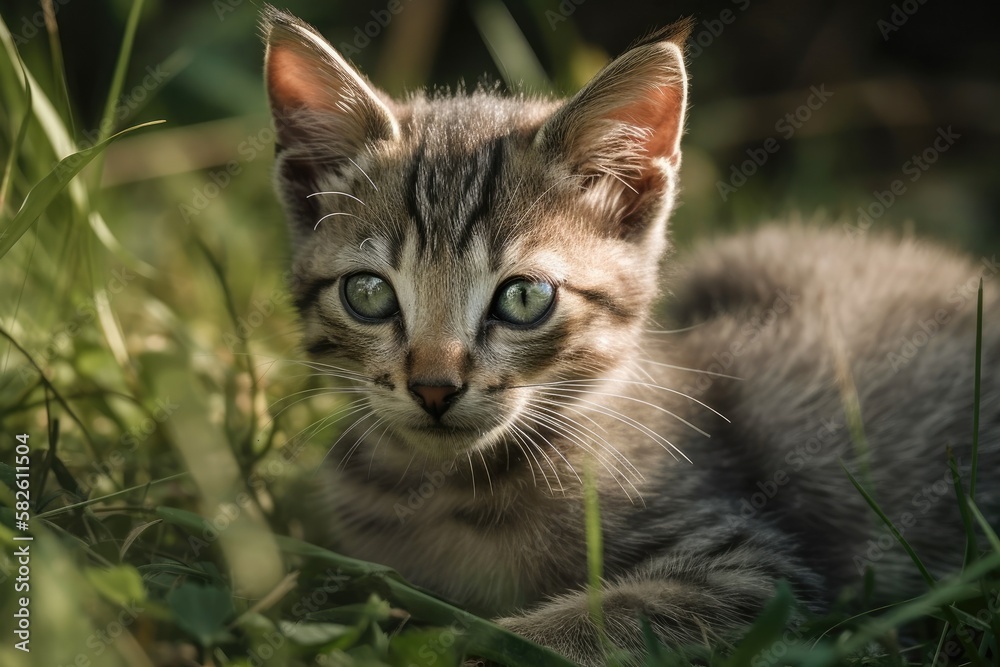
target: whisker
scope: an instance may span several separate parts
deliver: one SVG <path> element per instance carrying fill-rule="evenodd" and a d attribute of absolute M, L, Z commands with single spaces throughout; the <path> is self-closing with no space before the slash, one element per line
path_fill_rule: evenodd
<path fill-rule="evenodd" d="M 641 362 L 672 369 L 697 373 L 718 377 L 742 381 L 745 379 L 743 378 L 722 373 L 715 372 L 674 365 L 656 361 L 649 359 L 640 359 Z"/>
<path fill-rule="evenodd" d="M 354 200 L 358 202 L 364 206 L 366 206 L 365 202 L 353 195 L 348 193 L 335 191 L 320 191 L 322 192 L 317 192 L 307 195 L 307 199 L 315 196 L 322 195 L 342 195 Z"/>
<path fill-rule="evenodd" d="M 475 500 L 476 496 L 475 473 L 473 464 L 471 458 L 471 453 L 468 451 L 466 451 L 470 469 L 470 477 L 472 485 L 473 493 L 473 500 Z"/>
<path fill-rule="evenodd" d="M 527 453 L 535 462 L 538 466 L 539 472 L 545 482 L 550 494 L 554 493 L 548 476 L 543 470 L 540 462 L 533 452 L 536 451 L 544 457 L 548 461 L 560 491 L 564 493 L 565 490 L 557 471 L 553 466 L 553 462 L 546 455 L 543 448 L 532 438 L 526 433 L 518 427 L 518 431 L 525 437 L 525 445 Z M 545 436 L 532 427 L 525 424 L 525 426 L 533 431 L 554 451 L 558 451 Z"/>
<path fill-rule="evenodd" d="M 489 466 L 487 465 L 485 457 L 481 449 L 476 449 L 482 461 L 487 478 L 490 490 L 490 495 L 493 496 L 494 492 L 491 477 L 489 470 Z"/>
<path fill-rule="evenodd" d="M 576 405 L 587 405 L 592 406 L 590 409 L 614 418 L 645 433 L 663 446 L 676 460 L 678 454 L 685 459 L 688 463 L 692 463 L 686 455 L 668 439 L 662 436 L 643 424 L 615 410 L 591 401 L 574 396 L 568 396 L 564 394 L 548 394 L 548 392 L 538 392 L 544 394 L 551 395 L 556 398 L 570 398 L 576 401 Z"/>
<path fill-rule="evenodd" d="M 351 213 L 343 212 L 333 212 L 335 213 L 330 213 L 323 216 L 318 220 L 314 226 L 314 230 L 318 229 L 318 226 L 326 219 L 331 217 L 340 216 L 347 216 L 354 217 L 364 222 L 364 220 L 358 216 Z"/>
<path fill-rule="evenodd" d="M 357 438 L 355 442 L 342 459 L 339 467 L 343 468 L 348 460 L 353 456 L 354 452 L 358 450 L 363 443 L 365 439 L 373 430 L 386 421 L 386 417 L 379 417 L 362 435 Z M 374 415 L 374 410 L 370 414 Z"/>
<path fill-rule="evenodd" d="M 604 445 L 604 449 L 613 453 L 616 458 L 633 471 L 640 480 L 644 479 L 644 475 L 613 445 L 599 434 L 570 417 L 546 406 L 537 401 L 530 401 L 529 404 L 533 405 L 534 409 L 541 410 L 548 414 L 552 415 L 554 419 L 565 421 L 568 427 L 571 425 L 578 433 L 581 428 L 595 438 Z M 560 407 L 572 409 L 572 406 L 564 403 L 557 403 Z M 574 410 L 578 414 L 585 416 L 581 413 Z M 586 416 L 588 420 L 593 421 L 593 420 Z"/>
<path fill-rule="evenodd" d="M 674 418 L 704 436 L 710 438 L 710 434 L 676 414 L 654 403 L 630 396 L 626 395 L 609 392 L 601 392 L 584 389 L 579 389 L 571 387 L 556 387 L 556 391 L 566 392 L 570 394 L 588 394 L 598 396 L 603 396 L 631 401 L 639 403 L 655 409 Z"/>
<path fill-rule="evenodd" d="M 581 432 L 577 431 L 580 435 L 574 433 L 575 428 L 565 421 L 559 413 L 544 414 L 528 407 L 531 416 L 556 429 L 556 434 L 562 434 L 586 449 L 599 459 L 609 472 L 614 472 L 627 481 L 630 477 L 624 473 L 616 466 L 609 467 L 604 458 L 599 454 L 597 449 L 582 440 L 584 436 Z M 597 442 L 599 449 L 610 453 L 614 459 L 622 463 L 634 472 L 636 477 L 641 480 L 643 476 L 625 456 L 609 443 L 607 447 L 600 446 Z"/>
<path fill-rule="evenodd" d="M 527 437 L 516 423 L 512 422 L 509 426 L 510 430 L 510 434 L 515 440 L 515 444 L 524 456 L 527 462 L 532 476 L 533 486 L 537 488 L 537 478 L 534 469 L 531 465 L 531 461 L 528 453 L 525 449 L 526 441 L 521 439 Z M 549 485 L 550 495 L 552 492 L 551 485 Z M 544 478 L 544 473 L 540 473 Z M 545 477 L 547 485 L 548 480 Z"/>
<path fill-rule="evenodd" d="M 700 322 L 688 327 L 669 330 L 658 330 L 648 329 L 644 330 L 645 333 L 656 334 L 673 334 L 687 332 L 705 325 L 707 322 Z"/>
<path fill-rule="evenodd" d="M 632 498 L 620 480 L 623 479 L 630 485 L 637 495 L 641 496 L 636 488 L 627 475 L 608 461 L 595 450 L 582 440 L 576 437 L 561 423 L 531 409 L 525 409 L 527 418 L 540 424 L 546 424 L 558 434 L 562 434 L 585 450 L 591 453 L 610 474 L 631 502 Z"/>
<path fill-rule="evenodd" d="M 378 193 L 379 189 L 364 169 L 362 169 L 353 159 L 349 158 L 347 159 L 362 173 L 372 186 Z"/>
<path fill-rule="evenodd" d="M 732 422 L 720 412 L 696 398 L 677 390 L 652 383 L 612 378 L 608 379 L 594 378 L 595 379 L 558 381 L 554 382 L 512 386 L 511 388 L 550 387 L 583 387 L 600 386 L 606 383 L 620 383 L 637 385 L 668 392 L 685 398 L 705 408 L 729 423 Z M 631 398 L 623 395 L 610 394 L 622 398 Z"/>

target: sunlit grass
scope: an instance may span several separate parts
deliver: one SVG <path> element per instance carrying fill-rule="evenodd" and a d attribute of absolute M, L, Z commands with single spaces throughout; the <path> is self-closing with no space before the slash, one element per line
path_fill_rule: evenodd
<path fill-rule="evenodd" d="M 268 189 L 269 148 L 261 146 L 268 120 L 254 116 L 208 127 L 138 126 L 110 147 L 106 141 L 135 124 L 118 113 L 129 56 L 143 8 L 137 1 L 128 14 L 95 142 L 83 141 L 65 91 L 60 52 L 22 67 L 10 30 L 0 24 L 0 117 L 4 172 L 0 187 L 0 435 L 0 539 L 4 544 L 0 581 L 0 665 L 151 665 L 180 655 L 203 664 L 268 665 L 345 664 L 454 665 L 464 652 L 514 664 L 561 666 L 562 659 L 410 586 L 389 569 L 340 556 L 298 540 L 279 512 L 282 494 L 318 462 L 336 427 L 315 431 L 310 424 L 344 406 L 342 399 L 323 393 L 321 381 L 297 360 L 297 325 L 284 287 L 285 256 L 281 215 Z M 689 658 L 716 665 L 919 665 L 956 643 L 953 660 L 985 665 L 997 655 L 996 571 L 1000 563 L 1000 542 L 975 505 L 975 473 L 966 491 L 955 481 L 969 536 L 967 569 L 950 580 L 929 582 L 927 595 L 887 609 L 865 611 L 846 604 L 823 619 L 798 615 L 785 586 L 730 654 L 661 647 L 648 632 L 649 664 L 689 664 Z M 15 609 L 14 475 L 10 465 L 16 434 L 27 434 L 32 451 L 31 655 L 16 650 L 10 640 Z M 237 156 L 236 169 L 164 170 L 157 179 L 129 180 L 130 170 L 147 168 L 186 130 L 188 149 Z M 589 578 L 594 601 L 599 600 L 600 545 L 592 541 Z M 564 84 L 578 83 L 568 60 L 559 64 Z M 591 497 L 590 534 L 598 535 L 596 500 Z M 974 525 L 986 535 L 986 554 L 978 553 Z M 916 640 L 904 645 L 898 638 L 903 630 Z M 101 180 L 107 173 L 118 174 L 109 188 Z M 561 34 L 560 47 L 580 48 Z M 977 430 L 980 374 L 976 375 Z"/>

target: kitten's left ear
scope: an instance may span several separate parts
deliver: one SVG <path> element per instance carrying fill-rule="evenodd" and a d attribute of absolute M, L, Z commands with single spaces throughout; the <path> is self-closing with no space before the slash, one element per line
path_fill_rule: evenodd
<path fill-rule="evenodd" d="M 680 143 L 684 125 L 687 81 L 682 49 L 691 25 L 689 21 L 682 21 L 649 37 L 609 64 L 545 123 L 536 138 L 536 145 L 544 151 L 567 162 L 576 175 L 595 177 L 584 182 L 612 188 L 623 213 L 634 211 L 652 196 L 661 194 L 667 184 L 665 178 L 679 168 L 681 156 Z"/>

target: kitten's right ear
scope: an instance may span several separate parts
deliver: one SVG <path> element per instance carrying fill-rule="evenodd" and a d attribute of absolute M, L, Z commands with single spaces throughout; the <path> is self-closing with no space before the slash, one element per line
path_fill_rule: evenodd
<path fill-rule="evenodd" d="M 397 138 L 400 132 L 398 122 L 382 97 L 315 29 L 290 14 L 266 5 L 261 20 L 266 43 L 265 70 L 268 93 L 277 134 L 278 150 L 295 147 L 324 162 L 343 160 L 359 155 L 367 143 Z"/>

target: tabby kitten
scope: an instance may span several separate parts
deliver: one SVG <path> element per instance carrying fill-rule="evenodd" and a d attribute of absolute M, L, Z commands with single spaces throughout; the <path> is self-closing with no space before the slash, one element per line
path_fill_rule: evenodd
<path fill-rule="evenodd" d="M 976 275 L 989 271 L 941 249 L 909 241 L 851 241 L 840 231 L 770 228 L 711 246 L 670 267 L 672 333 L 648 329 L 667 247 L 666 222 L 675 200 L 686 104 L 685 24 L 658 33 L 625 52 L 567 102 L 503 96 L 491 92 L 418 94 L 396 101 L 379 92 L 314 30 L 286 12 L 265 10 L 267 85 L 277 134 L 276 183 L 288 217 L 294 250 L 292 287 L 303 324 L 305 345 L 320 367 L 359 392 L 312 507 L 333 546 L 347 555 L 391 565 L 407 578 L 583 665 L 602 665 L 606 654 L 588 610 L 582 477 L 592 470 L 600 500 L 604 550 L 603 618 L 609 642 L 638 659 L 642 651 L 641 616 L 667 645 L 723 644 L 760 611 L 781 579 L 789 582 L 804 606 L 820 609 L 873 565 L 880 596 L 890 600 L 923 590 L 915 569 L 847 480 L 840 459 L 864 479 L 928 566 L 938 574 L 960 565 L 964 543 L 946 468 L 945 445 L 953 444 L 964 470 L 970 461 Z M 994 481 L 1000 434 L 1000 384 L 995 373 L 985 372 L 982 396 L 982 474 Z M 987 316 L 983 362 L 992 369 L 1000 352 L 1000 328 Z M 858 403 L 868 447 L 854 444 L 844 405 Z M 995 520 L 998 506 L 992 487 L 983 479 L 977 500 Z M 937 325 L 905 363 L 895 361 L 928 322 Z M 990 289 L 986 313 L 996 312 L 996 289 Z"/>

